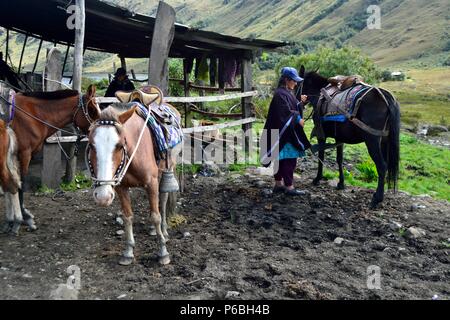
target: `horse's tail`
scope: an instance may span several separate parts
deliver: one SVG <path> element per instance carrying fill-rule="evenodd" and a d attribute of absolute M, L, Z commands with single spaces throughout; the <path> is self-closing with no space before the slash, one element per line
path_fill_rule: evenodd
<path fill-rule="evenodd" d="M 0 177 L 1 181 L 0 186 L 6 191 L 12 193 L 16 193 L 21 186 L 21 182 L 18 162 L 17 155 L 18 148 L 17 141 L 14 131 L 6 126 L 4 122 L 0 120 L 0 138 L 1 142 L 0 153 Z"/>
<path fill-rule="evenodd" d="M 394 97 L 388 90 L 380 89 L 385 97 L 388 104 L 389 114 L 389 134 L 387 144 L 387 160 L 386 158 L 388 168 L 387 177 L 388 187 L 397 191 L 397 185 L 399 174 L 400 150 L 400 107 L 397 101 Z"/>

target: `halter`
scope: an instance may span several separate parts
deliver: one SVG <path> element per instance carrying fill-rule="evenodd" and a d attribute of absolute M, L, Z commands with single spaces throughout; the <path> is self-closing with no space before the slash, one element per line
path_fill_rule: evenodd
<path fill-rule="evenodd" d="M 85 159 L 86 165 L 89 169 L 91 174 L 91 178 L 93 181 L 93 187 L 96 188 L 101 186 L 108 185 L 115 187 L 119 185 L 125 174 L 128 167 L 127 165 L 130 160 L 127 150 L 126 146 L 126 142 L 122 147 L 122 156 L 121 161 L 112 179 L 110 180 L 101 180 L 96 177 L 94 169 L 92 163 L 90 159 L 90 152 L 92 147 L 91 143 L 88 143 L 85 153 Z M 119 124 L 118 122 L 111 120 L 99 120 L 95 122 L 95 125 L 100 126 L 115 126 Z"/>

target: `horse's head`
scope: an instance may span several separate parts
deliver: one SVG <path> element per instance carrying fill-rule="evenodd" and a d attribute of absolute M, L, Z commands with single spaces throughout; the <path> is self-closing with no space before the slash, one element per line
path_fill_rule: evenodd
<path fill-rule="evenodd" d="M 120 175 L 124 170 L 128 156 L 127 151 L 127 144 L 123 124 L 131 118 L 135 111 L 135 107 L 120 114 L 115 111 L 111 106 L 100 113 L 99 118 L 91 127 L 89 137 L 89 144 L 87 150 L 87 160 L 95 186 L 94 193 L 94 199 L 97 204 L 105 207 L 111 205 L 114 199 L 115 194 L 113 188 L 117 183 Z"/>
<path fill-rule="evenodd" d="M 83 95 L 81 102 L 79 106 L 74 117 L 74 122 L 77 127 L 80 128 L 83 133 L 87 135 L 89 128 L 93 122 L 99 118 L 101 111 L 99 106 L 96 100 L 96 89 L 95 85 L 90 85 L 85 95 Z"/>
<path fill-rule="evenodd" d="M 324 77 L 319 74 L 319 70 L 314 71 L 306 72 L 305 67 L 302 65 L 300 69 L 299 74 L 304 80 L 302 84 L 303 86 L 302 90 L 297 90 L 298 94 L 302 91 L 302 94 L 308 96 L 309 100 L 313 106 L 316 106 L 320 95 L 320 90 L 328 85 L 328 80 Z M 301 97 L 296 97 L 299 99 Z"/>

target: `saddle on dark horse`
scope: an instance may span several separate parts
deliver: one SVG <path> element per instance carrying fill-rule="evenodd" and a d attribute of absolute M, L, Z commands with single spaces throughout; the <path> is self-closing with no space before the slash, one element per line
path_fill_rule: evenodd
<path fill-rule="evenodd" d="M 351 121 L 364 130 L 376 135 L 380 135 L 384 136 L 388 133 L 372 129 L 356 118 L 360 106 L 363 99 L 370 91 L 379 89 L 363 82 L 363 78 L 357 75 L 351 76 L 336 76 L 328 79 L 330 84 L 326 87 L 321 89 L 321 92 L 314 118 L 315 127 L 311 136 L 316 136 L 320 139 L 325 139 L 325 136 L 322 125 L 325 122 L 342 122 Z M 380 93 L 383 98 L 385 97 Z"/>

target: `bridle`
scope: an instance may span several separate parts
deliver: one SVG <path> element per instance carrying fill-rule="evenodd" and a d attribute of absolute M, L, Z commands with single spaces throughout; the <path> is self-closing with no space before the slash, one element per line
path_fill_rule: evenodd
<path fill-rule="evenodd" d="M 90 153 L 93 146 L 88 142 L 85 153 L 85 159 L 86 165 L 89 169 L 91 174 L 91 178 L 93 182 L 93 187 L 96 188 L 102 186 L 108 185 L 114 187 L 118 186 L 121 182 L 128 168 L 128 165 L 130 161 L 130 158 L 128 154 L 126 139 L 122 149 L 122 156 L 121 161 L 112 179 L 110 180 L 101 180 L 96 177 L 94 168 L 90 159 Z M 93 124 L 96 126 L 94 130 L 102 126 L 111 126 L 116 127 L 121 124 L 113 120 L 98 120 Z"/>

